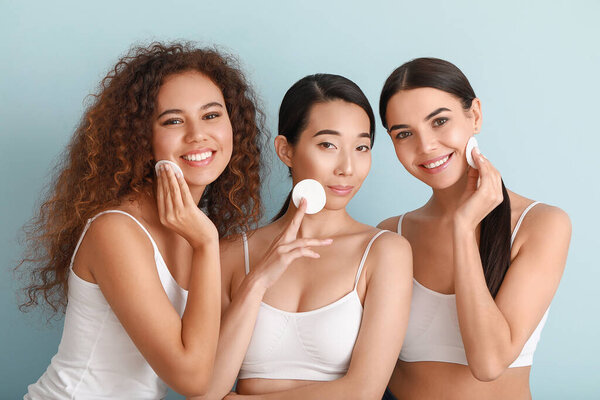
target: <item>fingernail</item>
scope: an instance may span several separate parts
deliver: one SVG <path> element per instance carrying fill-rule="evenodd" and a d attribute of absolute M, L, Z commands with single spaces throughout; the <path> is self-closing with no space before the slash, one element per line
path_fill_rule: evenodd
<path fill-rule="evenodd" d="M 474 147 L 476 154 L 480 155 L 481 153 L 478 147 Z"/>
<path fill-rule="evenodd" d="M 332 243 L 333 241 L 333 239 L 329 238 L 327 239 L 323 239 L 323 242 L 328 243 Z"/>
<path fill-rule="evenodd" d="M 483 163 L 487 162 L 485 161 L 485 157 L 482 155 L 480 155 L 479 158 L 482 163 Z"/>

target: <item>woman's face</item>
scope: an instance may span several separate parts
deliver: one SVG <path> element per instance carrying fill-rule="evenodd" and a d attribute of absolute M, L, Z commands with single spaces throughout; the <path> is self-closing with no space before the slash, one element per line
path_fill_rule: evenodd
<path fill-rule="evenodd" d="M 191 186 L 205 186 L 216 180 L 226 167 L 231 158 L 233 138 L 232 128 L 221 91 L 209 78 L 196 71 L 189 71 L 167 77 L 161 87 L 157 96 L 157 105 L 153 125 L 152 147 L 155 160 L 171 160 L 181 167 L 187 183 Z"/>
<path fill-rule="evenodd" d="M 418 88 L 399 92 L 390 98 L 387 106 L 386 115 L 390 136 L 394 145 L 397 157 L 409 173 L 435 189 L 443 189 L 451 186 L 464 176 L 467 166 L 465 151 L 467 141 L 473 134 L 477 133 L 481 123 L 481 112 L 479 99 L 474 99 L 470 110 L 464 110 L 460 100 L 455 96 L 441 90 L 430 88 Z"/>
<path fill-rule="evenodd" d="M 318 103 L 311 108 L 306 128 L 302 131 L 296 144 L 289 147 L 289 159 L 283 161 L 292 169 L 292 179 L 294 184 L 304 179 L 312 178 L 318 181 L 323 185 L 326 195 L 326 209 L 343 209 L 361 186 L 369 171 L 371 163 L 370 138 L 370 121 L 365 111 L 357 105 L 340 100 L 335 100 L 324 103 Z"/>

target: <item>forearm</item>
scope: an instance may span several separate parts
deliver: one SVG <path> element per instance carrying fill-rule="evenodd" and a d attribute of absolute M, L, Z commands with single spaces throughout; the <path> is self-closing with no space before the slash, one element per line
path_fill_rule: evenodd
<path fill-rule="evenodd" d="M 261 400 L 275 400 L 279 399 L 292 400 L 318 400 L 322 399 L 337 400 L 350 400 L 354 399 L 358 400 L 379 399 L 383 393 L 383 389 L 380 393 L 374 393 L 370 394 L 366 392 L 369 388 L 369 384 L 368 380 L 363 380 L 353 379 L 347 376 L 345 376 L 339 379 L 331 381 L 318 382 L 283 391 L 251 396 L 242 396 L 242 398 Z"/>
<path fill-rule="evenodd" d="M 474 230 L 464 227 L 459 222 L 454 225 L 453 248 L 455 272 L 455 283 L 456 301 L 459 324 L 468 363 L 477 378 L 487 379 L 499 374 L 507 362 L 509 357 L 511 346 L 511 334 L 509 324 L 497 306 L 487 287 L 475 234 Z"/>
<path fill-rule="evenodd" d="M 186 307 L 181 320 L 181 339 L 185 354 L 192 356 L 184 358 L 195 364 L 193 368 L 203 372 L 203 376 L 208 376 L 207 383 L 211 376 L 210 372 L 214 362 L 219 334 L 220 319 L 221 281 L 218 240 L 193 250 L 191 269 Z"/>
<path fill-rule="evenodd" d="M 265 289 L 257 276 L 251 274 L 246 276 L 222 317 L 221 326 L 213 377 L 207 393 L 202 397 L 195 398 L 195 400 L 205 399 L 203 400 L 221 399 L 229 393 L 236 379 L 251 339 L 261 302 L 264 295 Z"/>

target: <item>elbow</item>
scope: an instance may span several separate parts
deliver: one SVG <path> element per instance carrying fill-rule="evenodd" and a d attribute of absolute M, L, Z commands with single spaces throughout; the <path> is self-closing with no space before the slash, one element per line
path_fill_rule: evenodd
<path fill-rule="evenodd" d="M 198 397 L 204 400 L 209 399 L 208 395 L 211 387 L 212 376 L 213 372 L 212 368 L 203 368 L 197 364 L 194 368 L 186 368 L 185 370 L 178 373 L 171 382 L 167 382 L 172 389 L 178 393 L 187 397 Z"/>
<path fill-rule="evenodd" d="M 480 362 L 473 363 L 469 363 L 469 368 L 472 374 L 478 381 L 485 382 L 489 382 L 493 381 L 497 379 L 505 372 L 506 366 L 501 363 L 491 359 L 487 359 Z"/>

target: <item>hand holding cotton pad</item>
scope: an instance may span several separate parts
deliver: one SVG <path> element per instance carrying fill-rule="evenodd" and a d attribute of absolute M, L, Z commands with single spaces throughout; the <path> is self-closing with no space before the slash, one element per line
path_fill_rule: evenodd
<path fill-rule="evenodd" d="M 469 138 L 469 139 L 466 146 L 466 154 L 465 152 L 467 162 L 472 168 L 477 169 L 479 169 L 478 168 L 473 159 L 472 155 L 472 151 L 474 148 L 478 148 L 478 144 L 477 141 L 474 136 L 473 136 Z"/>
<path fill-rule="evenodd" d="M 326 197 L 324 188 L 319 182 L 313 179 L 305 179 L 296 184 L 292 192 L 292 200 L 295 206 L 298 207 L 302 198 L 305 198 L 307 202 L 306 214 L 315 214 L 322 210 L 326 202 Z"/>
<path fill-rule="evenodd" d="M 160 160 L 156 163 L 155 167 L 155 171 L 157 175 L 158 174 L 159 168 L 160 166 L 165 164 L 171 166 L 172 169 L 176 176 L 180 176 L 183 177 L 183 173 L 181 169 L 176 163 L 169 160 Z"/>

